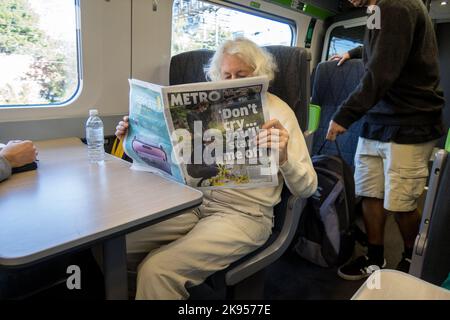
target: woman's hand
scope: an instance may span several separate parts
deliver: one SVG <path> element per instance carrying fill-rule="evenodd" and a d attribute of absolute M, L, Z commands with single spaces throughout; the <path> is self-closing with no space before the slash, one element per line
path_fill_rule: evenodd
<path fill-rule="evenodd" d="M 124 115 L 123 120 L 124 121 L 120 121 L 116 128 L 116 130 L 115 134 L 118 139 L 122 141 L 126 134 L 129 126 L 129 117 Z"/>
<path fill-rule="evenodd" d="M 270 148 L 277 149 L 279 154 L 279 166 L 283 165 L 288 159 L 287 148 L 289 140 L 289 133 L 280 122 L 280 121 L 276 119 L 272 119 L 264 124 L 261 129 L 262 129 L 258 135 L 258 146 L 264 148 Z"/>

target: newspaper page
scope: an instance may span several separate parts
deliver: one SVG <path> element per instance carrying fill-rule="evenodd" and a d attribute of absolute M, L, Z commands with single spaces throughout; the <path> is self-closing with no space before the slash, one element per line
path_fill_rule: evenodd
<path fill-rule="evenodd" d="M 156 85 L 133 79 L 129 81 L 130 87 L 129 118 L 129 128 L 125 139 L 123 145 L 125 153 L 134 160 L 131 168 L 135 170 L 148 171 L 163 175 L 171 178 L 181 183 L 185 183 L 182 170 L 176 162 L 172 161 L 173 147 L 165 117 L 161 86 Z"/>
<path fill-rule="evenodd" d="M 273 150 L 267 150 L 258 147 L 256 138 L 262 125 L 269 120 L 268 111 L 266 107 L 266 93 L 268 86 L 268 77 L 254 77 L 235 80 L 228 80 L 216 82 L 198 83 L 166 87 L 161 88 L 164 101 L 166 117 L 175 151 L 175 161 L 180 164 L 186 183 L 191 186 L 198 188 L 216 189 L 221 188 L 258 188 L 278 185 L 277 164 L 275 160 L 278 156 Z"/>

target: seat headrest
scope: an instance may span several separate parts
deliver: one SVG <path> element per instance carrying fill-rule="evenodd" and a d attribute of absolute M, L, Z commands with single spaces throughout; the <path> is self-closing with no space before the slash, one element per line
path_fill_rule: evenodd
<path fill-rule="evenodd" d="M 281 46 L 266 46 L 265 49 L 274 56 L 278 69 L 275 75 L 275 79 L 271 84 L 269 91 L 279 97 L 289 105 L 294 111 L 301 127 L 303 131 L 307 129 L 307 125 L 308 109 L 310 93 L 310 65 L 311 55 L 306 49 L 297 47 Z"/>
<path fill-rule="evenodd" d="M 342 66 L 337 66 L 337 61 L 324 62 L 319 64 L 316 69 L 312 97 L 312 103 L 320 105 L 335 105 L 339 106 L 356 88 L 360 81 L 364 73 L 364 66 L 362 60 L 358 59 L 353 59 L 346 62 Z"/>
<path fill-rule="evenodd" d="M 307 50 L 303 48 L 283 46 L 266 46 L 265 49 L 274 56 L 276 62 L 278 67 L 274 81 L 270 84 L 269 91 L 276 95 L 288 104 L 294 111 L 302 129 L 306 131 L 307 123 L 307 114 L 309 101 L 310 85 L 309 64 L 311 59 L 310 54 Z M 195 50 L 176 55 L 172 57 L 170 65 L 170 84 L 173 85 L 206 81 L 205 72 L 205 68 L 215 52 L 211 50 Z"/>
<path fill-rule="evenodd" d="M 204 49 L 206 50 L 197 50 L 181 53 L 172 57 L 170 64 L 170 78 L 169 80 L 171 85 L 176 85 L 189 83 L 204 82 L 206 81 L 205 68 L 214 54 L 214 51 Z"/>

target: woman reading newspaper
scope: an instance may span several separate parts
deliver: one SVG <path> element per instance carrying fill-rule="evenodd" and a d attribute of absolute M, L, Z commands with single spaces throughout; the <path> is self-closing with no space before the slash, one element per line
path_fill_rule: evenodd
<path fill-rule="evenodd" d="M 127 250 L 130 266 L 135 263 L 138 267 L 136 299 L 187 299 L 189 295 L 187 288 L 200 284 L 209 276 L 217 271 L 224 269 L 234 262 L 263 245 L 270 236 L 273 225 L 273 208 L 280 200 L 284 182 L 293 195 L 304 197 L 312 196 L 317 187 L 317 177 L 313 168 L 304 138 L 294 113 L 286 103 L 274 95 L 267 93 L 267 105 L 271 119 L 264 124 L 258 138 L 258 142 L 261 147 L 277 148 L 279 156 L 279 184 L 275 187 L 266 188 L 208 190 L 204 192 L 204 200 L 202 205 L 196 209 L 134 233 L 127 236 Z M 211 60 L 207 76 L 213 81 L 224 80 L 266 75 L 272 80 L 276 66 L 272 56 L 249 40 L 242 38 L 225 42 L 217 51 Z M 117 127 L 116 136 L 122 140 L 128 129 L 128 116 Z"/>

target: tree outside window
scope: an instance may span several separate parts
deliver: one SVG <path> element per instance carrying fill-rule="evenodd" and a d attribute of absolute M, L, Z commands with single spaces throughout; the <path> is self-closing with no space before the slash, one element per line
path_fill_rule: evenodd
<path fill-rule="evenodd" d="M 76 13 L 74 0 L 1 0 L 0 5 L 0 70 L 0 107 L 6 106 L 61 104 L 70 99 L 77 91 L 79 79 L 78 74 L 78 60 L 76 30 Z"/>

